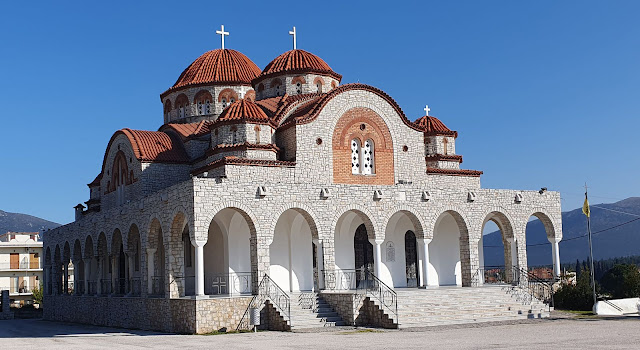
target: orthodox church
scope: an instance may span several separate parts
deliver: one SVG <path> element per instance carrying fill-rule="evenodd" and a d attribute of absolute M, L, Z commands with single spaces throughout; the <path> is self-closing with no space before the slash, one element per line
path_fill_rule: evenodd
<path fill-rule="evenodd" d="M 474 305 L 501 300 L 500 305 L 520 305 L 526 316 L 545 317 L 545 297 L 532 291 L 532 277 L 527 277 L 526 224 L 533 215 L 543 222 L 552 248 L 555 277 L 560 272 L 558 243 L 562 237 L 560 197 L 558 192 L 484 189 L 480 186 L 481 171 L 460 168 L 463 157 L 455 151 L 458 133 L 433 116 L 408 117 L 392 97 L 377 87 L 356 83 L 343 84 L 341 75 L 320 57 L 304 50 L 294 47 L 261 69 L 242 53 L 224 47 L 225 30 L 221 27 L 222 47 L 202 54 L 180 74 L 176 82 L 159 96 L 163 107 L 162 124 L 157 131 L 122 129 L 115 132 L 107 144 L 101 168 L 89 186 L 89 200 L 76 206 L 76 221 L 44 233 L 45 269 L 44 319 L 175 332 L 193 333 L 249 328 L 252 322 L 269 329 L 338 325 L 366 325 L 391 328 L 436 323 L 439 300 L 468 299 Z M 505 265 L 493 271 L 484 266 L 482 234 L 485 223 L 494 221 L 503 235 Z M 470 320 L 460 305 L 453 306 L 448 319 Z M 486 319 L 518 317 L 504 310 L 497 310 Z M 494 273 L 508 288 L 490 288 Z"/>

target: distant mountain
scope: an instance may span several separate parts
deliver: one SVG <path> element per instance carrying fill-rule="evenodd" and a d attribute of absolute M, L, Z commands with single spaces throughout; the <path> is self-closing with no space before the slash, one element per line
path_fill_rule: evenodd
<path fill-rule="evenodd" d="M 593 251 L 595 260 L 634 255 L 640 255 L 640 220 L 600 233 L 596 232 L 630 221 L 639 217 L 597 208 L 591 205 L 591 227 L 593 235 Z M 560 254 L 562 263 L 568 262 L 575 263 L 576 259 L 586 260 L 589 255 L 587 238 L 575 238 L 587 234 L 586 219 L 581 208 L 562 213 L 563 229 L 563 239 L 560 243 Z M 552 260 L 551 246 L 548 242 L 543 225 L 539 220 L 528 222 L 526 236 L 527 242 L 528 266 L 551 265 Z M 504 261 L 501 234 L 499 230 L 484 236 L 485 266 L 504 265 Z M 615 203 L 607 204 L 596 204 L 596 206 L 637 215 L 640 215 L 640 197 L 632 197 Z"/>
<path fill-rule="evenodd" d="M 3 234 L 9 231 L 24 232 L 39 232 L 44 228 L 45 230 L 55 228 L 62 225 L 30 215 L 19 213 L 11 213 L 0 210 L 0 234 Z"/>

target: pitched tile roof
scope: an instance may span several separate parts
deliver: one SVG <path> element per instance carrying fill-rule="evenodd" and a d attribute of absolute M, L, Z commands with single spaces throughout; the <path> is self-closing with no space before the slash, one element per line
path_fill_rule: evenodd
<path fill-rule="evenodd" d="M 128 137 L 133 149 L 136 158 L 142 161 L 173 163 L 189 163 L 190 160 L 183 147 L 180 141 L 174 140 L 167 134 L 163 132 L 156 131 L 134 130 L 126 128 L 115 133 L 122 133 Z"/>
<path fill-rule="evenodd" d="M 231 122 L 235 121 L 242 122 L 249 122 L 261 124 L 273 124 L 273 122 L 257 104 L 247 99 L 241 99 L 233 103 L 226 108 L 224 110 L 215 123 L 224 122 Z"/>
<path fill-rule="evenodd" d="M 171 88 L 161 95 L 162 96 L 173 90 L 190 85 L 215 84 L 219 85 L 224 84 L 230 84 L 251 85 L 251 81 L 259 75 L 261 71 L 247 56 L 235 50 L 227 49 L 217 49 L 206 52 L 199 57 L 183 71 L 179 78 Z"/>
<path fill-rule="evenodd" d="M 337 80 L 341 80 L 342 76 L 334 72 L 328 64 L 318 56 L 303 50 L 298 49 L 288 51 L 277 57 L 267 65 L 260 75 L 258 79 L 285 72 L 290 73 L 314 73 L 332 76 Z"/>
<path fill-rule="evenodd" d="M 161 127 L 159 131 L 163 132 L 168 129 L 172 130 L 179 134 L 183 139 L 194 138 L 207 134 L 211 131 L 211 127 L 214 122 L 208 120 L 204 120 L 199 122 L 194 123 L 174 124 L 166 124 Z"/>

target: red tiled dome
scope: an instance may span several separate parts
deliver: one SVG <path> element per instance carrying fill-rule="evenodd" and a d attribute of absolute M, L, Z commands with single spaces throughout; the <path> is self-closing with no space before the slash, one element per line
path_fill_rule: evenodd
<path fill-rule="evenodd" d="M 229 122 L 233 121 L 244 122 L 250 122 L 260 124 L 272 124 L 271 120 L 257 104 L 247 99 L 243 99 L 235 102 L 228 106 L 222 113 L 216 122 Z"/>
<path fill-rule="evenodd" d="M 451 135 L 455 134 L 455 130 L 454 132 L 447 127 L 438 119 L 434 117 L 430 116 L 424 116 L 415 121 L 415 124 L 420 128 L 426 133 L 442 135 Z"/>
<path fill-rule="evenodd" d="M 339 80 L 340 80 L 342 76 L 334 72 L 326 62 L 317 56 L 304 50 L 297 49 L 285 52 L 276 58 L 267 65 L 260 75 L 262 77 L 285 72 L 290 73 L 313 73 L 329 75 Z"/>
<path fill-rule="evenodd" d="M 195 60 L 190 66 L 185 69 L 170 90 L 188 85 L 209 84 L 235 84 L 250 85 L 252 80 L 260 74 L 260 69 L 247 57 L 243 54 L 237 51 L 228 49 L 217 49 L 206 52 Z"/>

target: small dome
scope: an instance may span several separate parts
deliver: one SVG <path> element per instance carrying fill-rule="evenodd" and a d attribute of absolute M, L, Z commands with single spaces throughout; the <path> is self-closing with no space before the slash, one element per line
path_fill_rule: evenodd
<path fill-rule="evenodd" d="M 190 85 L 211 84 L 227 84 L 232 85 L 237 84 L 246 85 L 250 85 L 252 80 L 260 74 L 260 69 L 246 56 L 238 51 L 227 49 L 217 49 L 206 52 L 195 60 L 190 66 L 185 69 L 170 90 Z"/>
<path fill-rule="evenodd" d="M 457 133 L 451 130 L 443 123 L 438 119 L 434 117 L 430 116 L 424 116 L 415 121 L 415 124 L 426 133 L 440 135 L 453 135 Z"/>
<path fill-rule="evenodd" d="M 280 73 L 313 73 L 332 76 L 339 81 L 342 77 L 342 76 L 334 72 L 328 64 L 318 56 L 303 50 L 298 49 L 285 52 L 276 58 L 267 65 L 260 75 L 260 78 Z"/>
<path fill-rule="evenodd" d="M 234 121 L 243 122 L 249 122 L 259 124 L 271 124 L 271 120 L 259 106 L 250 100 L 243 99 L 235 102 L 228 106 L 222 113 L 216 122 L 230 122 Z"/>

